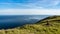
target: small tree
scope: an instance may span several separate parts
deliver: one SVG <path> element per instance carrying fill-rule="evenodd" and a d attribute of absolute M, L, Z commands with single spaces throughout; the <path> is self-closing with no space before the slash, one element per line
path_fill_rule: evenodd
<path fill-rule="evenodd" d="M 47 19 L 46 24 L 46 25 L 50 25 L 49 21 Z"/>
<path fill-rule="evenodd" d="M 49 25 L 49 21 L 48 20 L 46 25 Z"/>

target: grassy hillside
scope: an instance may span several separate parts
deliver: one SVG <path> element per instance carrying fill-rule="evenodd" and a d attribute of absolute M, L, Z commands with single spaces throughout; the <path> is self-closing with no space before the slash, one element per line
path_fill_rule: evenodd
<path fill-rule="evenodd" d="M 11 29 L 3 30 L 5 29 L 0 30 L 0 34 L 60 34 L 60 16 L 50 16 L 46 18 L 41 20 L 34 24 L 27 24 L 20 27 L 18 27 Z"/>

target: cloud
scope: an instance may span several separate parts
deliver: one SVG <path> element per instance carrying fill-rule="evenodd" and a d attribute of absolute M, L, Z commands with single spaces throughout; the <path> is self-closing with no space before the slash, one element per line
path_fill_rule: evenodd
<path fill-rule="evenodd" d="M 60 8 L 56 5 L 60 4 L 60 0 L 41 0 L 43 1 L 39 1 L 34 4 L 40 7 L 49 8 L 56 8 L 56 7 Z"/>
<path fill-rule="evenodd" d="M 60 15 L 60 9 L 1 9 L 0 11 L 0 15 Z"/>

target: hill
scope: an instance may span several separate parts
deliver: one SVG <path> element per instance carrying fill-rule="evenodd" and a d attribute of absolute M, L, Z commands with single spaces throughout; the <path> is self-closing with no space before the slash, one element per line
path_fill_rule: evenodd
<path fill-rule="evenodd" d="M 48 17 L 43 19 L 34 24 L 27 24 L 20 27 L 17 27 L 12 29 L 8 29 L 4 30 L 5 29 L 0 30 L 0 34 L 60 34 L 60 16 L 50 16 Z"/>

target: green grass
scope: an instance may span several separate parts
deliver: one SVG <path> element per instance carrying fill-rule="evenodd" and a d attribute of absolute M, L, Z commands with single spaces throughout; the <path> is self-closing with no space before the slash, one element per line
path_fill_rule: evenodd
<path fill-rule="evenodd" d="M 40 21 L 35 24 L 27 24 L 20 27 L 18 27 L 11 29 L 3 30 L 5 29 L 0 30 L 0 34 L 60 34 L 60 16 L 50 16 L 52 17 L 48 17 Z M 47 19 L 49 23 L 49 25 L 45 25 L 47 24 Z"/>
<path fill-rule="evenodd" d="M 50 26 L 45 25 L 45 23 L 41 24 L 34 24 L 28 25 L 24 25 L 23 28 L 18 27 L 13 29 L 1 30 L 0 29 L 0 34 L 18 34 L 16 33 L 21 34 L 60 34 L 60 23 L 54 23 L 54 25 L 48 25 Z"/>

